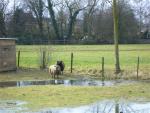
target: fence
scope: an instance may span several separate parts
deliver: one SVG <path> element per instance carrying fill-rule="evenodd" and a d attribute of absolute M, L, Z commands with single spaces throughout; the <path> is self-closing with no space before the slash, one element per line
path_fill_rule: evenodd
<path fill-rule="evenodd" d="M 105 38 L 101 39 L 93 38 L 83 39 L 85 38 L 79 39 L 73 39 L 75 38 L 68 40 L 69 39 L 55 40 L 50 39 L 52 40 L 45 38 L 47 39 L 40 38 L 36 37 L 38 38 L 33 37 L 35 38 L 29 38 L 27 41 L 27 38 L 17 38 L 18 40 L 17 39 L 17 44 L 26 45 L 24 44 L 31 45 L 35 44 L 38 45 L 45 45 L 54 44 L 52 45 L 59 44 L 63 44 L 61 45 L 65 44 L 63 45 L 68 44 L 76 44 L 74 45 L 79 44 L 112 44 L 114 43 L 113 38 Z M 150 39 L 149 38 L 147 39 L 141 39 L 139 38 L 135 39 L 131 39 L 133 38 L 129 39 L 125 38 L 125 41 L 124 39 L 120 40 L 120 42 L 118 43 L 122 44 L 126 44 L 130 43 L 135 44 L 148 44 L 150 43 Z"/>
<path fill-rule="evenodd" d="M 112 75 L 114 72 L 114 64 L 115 64 L 113 55 L 111 54 L 114 52 L 108 51 L 107 52 L 101 51 L 94 52 L 90 51 L 77 51 L 73 53 L 69 51 L 53 51 L 53 52 L 49 50 L 39 50 L 23 51 L 19 50 L 18 52 L 17 50 L 17 61 L 18 67 L 32 68 L 36 68 L 43 69 L 47 67 L 52 64 L 56 64 L 54 63 L 58 60 L 62 60 L 64 61 L 66 66 L 65 70 L 71 73 L 75 72 L 76 73 L 99 75 L 100 74 L 101 75 L 104 80 L 105 78 L 106 77 Z M 144 58 L 137 56 L 133 56 L 129 54 L 128 56 L 122 55 L 120 56 L 121 62 L 121 68 L 124 72 L 124 74 L 128 74 L 128 75 L 136 77 L 137 79 L 141 78 L 141 75 L 146 75 L 148 78 L 150 74 L 150 58 Z"/>
<path fill-rule="evenodd" d="M 67 40 L 69 39 L 56 40 L 52 40 L 46 39 L 48 40 L 39 39 L 33 38 L 35 39 L 28 39 L 30 40 L 24 39 L 19 39 L 17 40 L 17 44 L 23 45 L 27 44 L 28 45 L 34 45 L 32 44 L 37 45 L 46 45 L 53 44 L 53 45 L 57 44 L 55 45 L 60 44 L 64 45 L 67 44 L 72 44 L 70 45 L 74 44 L 76 45 L 77 44 L 113 44 L 113 37 L 111 41 L 111 39 L 107 40 L 101 39 L 103 40 L 97 39 L 92 38 L 94 39 L 73 39 Z"/>

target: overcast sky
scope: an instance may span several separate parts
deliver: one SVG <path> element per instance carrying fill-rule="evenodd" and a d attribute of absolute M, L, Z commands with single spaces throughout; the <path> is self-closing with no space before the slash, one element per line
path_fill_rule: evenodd
<path fill-rule="evenodd" d="M 150 0 L 128 0 L 132 6 L 134 11 L 135 9 L 136 11 L 139 10 L 141 6 L 144 7 L 145 11 L 145 13 L 149 13 L 150 11 Z M 14 4 L 14 1 L 15 1 L 17 7 L 20 3 L 21 5 L 23 0 L 10 0 L 8 1 L 10 2 L 8 8 L 9 6 L 9 9 L 13 8 Z M 84 0 L 82 0 L 82 1 L 84 5 Z M 46 15 L 48 15 L 47 12 Z M 136 13 L 138 12 L 134 12 Z M 8 0 L 6 0 L 6 1 L 7 1 Z M 80 14 L 80 16 L 81 16 L 81 15 Z"/>

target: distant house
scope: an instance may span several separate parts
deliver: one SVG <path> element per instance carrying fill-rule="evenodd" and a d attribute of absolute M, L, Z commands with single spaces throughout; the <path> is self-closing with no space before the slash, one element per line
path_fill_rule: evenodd
<path fill-rule="evenodd" d="M 150 39 L 150 28 L 144 28 L 146 29 L 142 29 L 141 34 L 141 38 L 144 39 Z"/>
<path fill-rule="evenodd" d="M 9 71 L 16 70 L 16 49 L 15 45 L 16 45 L 15 43 L 16 39 L 8 38 L 0 38 L 0 72 L 5 71 Z"/>

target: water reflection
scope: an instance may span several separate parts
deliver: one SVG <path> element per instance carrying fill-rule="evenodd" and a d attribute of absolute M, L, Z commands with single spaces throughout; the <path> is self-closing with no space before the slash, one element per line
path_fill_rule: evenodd
<path fill-rule="evenodd" d="M 113 101 L 102 101 L 104 102 L 99 102 L 91 105 L 78 107 L 76 108 L 59 108 L 47 110 L 43 110 L 39 112 L 36 113 L 150 113 L 150 103 L 140 103 L 128 102 L 124 102 L 122 101 L 117 103 Z"/>
<path fill-rule="evenodd" d="M 45 81 L 16 81 L 4 82 L 0 82 L 0 87 L 21 87 L 25 86 L 40 85 L 57 85 L 72 86 L 111 86 L 117 84 L 117 82 L 115 81 L 108 81 L 92 80 L 49 80 Z"/>
<path fill-rule="evenodd" d="M 20 101 L 19 101 L 0 101 L 0 113 L 12 113 L 23 112 L 21 111 L 26 110 L 28 109 L 21 106 L 26 104 L 26 102 Z"/>
<path fill-rule="evenodd" d="M 84 106 L 76 107 L 68 108 L 70 107 L 62 108 L 56 108 L 44 109 L 37 112 L 30 112 L 29 109 L 23 107 L 22 105 L 26 104 L 26 102 L 16 101 L 0 101 L 0 113 L 150 113 L 150 102 L 128 102 L 123 100 L 116 103 L 116 101 L 110 100 L 112 101 L 107 100 L 106 101 L 102 101 L 92 104 Z M 23 112 L 27 110 L 29 112 Z"/>

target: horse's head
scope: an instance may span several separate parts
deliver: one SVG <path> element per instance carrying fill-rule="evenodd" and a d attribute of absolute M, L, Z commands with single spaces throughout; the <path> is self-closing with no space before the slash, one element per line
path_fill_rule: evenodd
<path fill-rule="evenodd" d="M 57 65 L 62 65 L 63 61 L 57 61 Z"/>
<path fill-rule="evenodd" d="M 57 61 L 57 63 L 56 64 L 60 66 L 62 72 L 64 69 L 64 62 L 62 61 Z"/>

